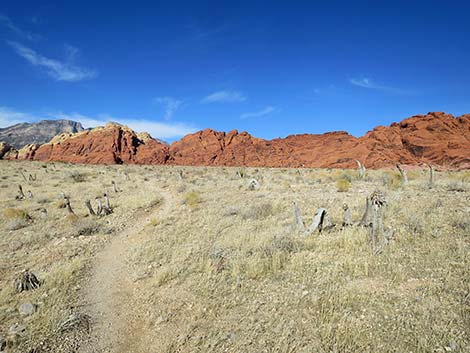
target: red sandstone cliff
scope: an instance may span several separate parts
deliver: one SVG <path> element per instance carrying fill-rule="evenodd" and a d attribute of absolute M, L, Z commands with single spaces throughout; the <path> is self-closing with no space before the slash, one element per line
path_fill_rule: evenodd
<path fill-rule="evenodd" d="M 60 161 L 76 163 L 109 164 L 125 163 L 138 164 L 213 165 L 239 166 L 354 168 L 356 159 L 360 160 L 369 168 L 378 168 L 392 166 L 397 162 L 404 164 L 417 165 L 429 163 L 446 168 L 470 168 L 470 115 L 464 115 L 457 118 L 444 113 L 430 113 L 426 115 L 417 115 L 387 127 L 379 126 L 358 139 L 345 132 L 293 135 L 283 138 L 268 140 L 256 138 L 245 132 L 231 131 L 227 133 L 206 129 L 187 136 L 169 146 L 151 138 L 148 134 L 137 134 L 126 127 L 116 124 L 109 124 L 105 127 L 77 133 L 58 135 L 47 144 L 32 147 L 22 153 L 8 152 L 9 159 L 31 159 L 45 161 Z"/>
<path fill-rule="evenodd" d="M 124 163 L 131 164 L 165 164 L 168 154 L 168 146 L 152 138 L 147 134 L 138 134 L 126 127 L 118 124 L 111 123 L 106 126 L 73 134 L 66 133 L 56 136 L 49 142 L 40 146 L 33 154 L 30 159 L 42 161 L 59 161 L 75 163 L 104 164 L 120 164 Z"/>

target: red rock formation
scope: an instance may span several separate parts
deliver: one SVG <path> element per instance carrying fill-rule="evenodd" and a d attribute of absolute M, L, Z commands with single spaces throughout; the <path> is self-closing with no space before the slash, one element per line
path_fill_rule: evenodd
<path fill-rule="evenodd" d="M 60 161 L 76 163 L 107 164 L 118 164 L 122 163 L 141 164 L 210 165 L 269 167 L 293 167 L 356 168 L 356 158 L 370 168 L 377 168 L 393 166 L 398 162 L 402 164 L 417 165 L 428 163 L 445 168 L 470 168 L 470 115 L 464 115 L 458 118 L 444 113 L 430 113 L 426 115 L 417 115 L 386 127 L 380 125 L 362 137 L 357 138 L 345 132 L 293 135 L 283 138 L 268 140 L 256 138 L 245 132 L 231 131 L 227 133 L 207 129 L 187 136 L 169 146 L 144 133 L 138 134 L 126 127 L 116 124 L 74 134 L 61 134 L 37 149 L 33 148 L 15 157 L 19 159 L 31 159 L 45 161 Z"/>
<path fill-rule="evenodd" d="M 361 160 L 369 168 L 378 168 L 392 166 L 397 162 L 404 164 L 417 165 L 429 163 L 448 168 L 470 168 L 470 115 L 465 115 L 458 118 L 442 113 L 430 113 L 412 117 L 387 127 L 379 126 L 362 137 L 357 138 L 345 132 L 335 132 L 318 135 L 309 134 L 293 135 L 268 141 L 252 137 L 245 132 L 232 131 L 226 134 L 207 129 L 187 136 L 170 146 L 170 163 L 184 165 L 233 165 L 285 167 L 356 168 L 355 159 Z"/>
<path fill-rule="evenodd" d="M 34 160 L 49 161 L 59 161 L 75 163 L 102 164 L 120 164 L 124 163 L 131 164 L 164 164 L 167 158 L 167 146 L 153 139 L 141 136 L 140 140 L 136 133 L 124 126 L 112 123 L 106 126 L 73 134 L 63 134 L 55 137 L 50 142 L 39 147 L 34 156 Z"/>
<path fill-rule="evenodd" d="M 35 144 L 28 144 L 18 150 L 12 147 L 4 154 L 3 159 L 8 160 L 32 160 L 34 155 L 36 151 L 39 147 L 39 145 Z"/>

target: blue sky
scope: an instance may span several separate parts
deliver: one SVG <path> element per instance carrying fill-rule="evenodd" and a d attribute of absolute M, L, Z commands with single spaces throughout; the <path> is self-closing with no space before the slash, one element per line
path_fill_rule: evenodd
<path fill-rule="evenodd" d="M 209 127 L 218 130 L 245 130 L 256 136 L 269 139 L 299 133 L 319 133 L 342 129 L 358 136 L 378 125 L 386 125 L 412 115 L 444 110 L 455 115 L 470 113 L 470 3 L 466 1 L 220 1 L 34 1 L 3 1 L 0 7 L 0 127 L 20 121 L 31 121 L 43 118 L 71 118 L 92 126 L 113 120 L 127 124 L 137 130 L 148 130 L 153 136 L 172 141 L 186 133 Z"/>

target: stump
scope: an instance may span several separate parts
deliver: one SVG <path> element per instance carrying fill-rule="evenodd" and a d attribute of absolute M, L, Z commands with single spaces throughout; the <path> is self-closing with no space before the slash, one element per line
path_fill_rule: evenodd
<path fill-rule="evenodd" d="M 96 214 L 92 207 L 91 202 L 90 200 L 86 200 L 85 202 L 85 206 L 86 206 L 88 210 L 90 215 L 92 216 L 96 216 Z"/>
<path fill-rule="evenodd" d="M 348 205 L 345 202 L 343 205 L 343 222 L 342 226 L 345 227 L 351 226 L 353 225 L 351 212 Z"/>
<path fill-rule="evenodd" d="M 71 214 L 75 215 L 75 214 L 72 208 L 71 209 L 70 201 L 68 197 L 64 195 L 64 205 L 66 209 L 67 207 L 68 212 Z"/>
<path fill-rule="evenodd" d="M 311 234 L 316 231 L 320 233 L 324 230 L 333 227 L 332 223 L 331 223 L 328 211 L 324 208 L 318 208 L 315 213 L 312 223 L 309 227 L 306 232 L 307 234 Z"/>
<path fill-rule="evenodd" d="M 372 218 L 371 226 L 369 228 L 369 240 L 371 244 L 372 248 L 375 254 L 379 250 L 379 246 L 385 243 L 384 227 L 383 222 L 383 210 L 386 205 L 386 201 L 385 196 L 381 191 L 377 190 L 370 195 L 370 198 Z"/>
<path fill-rule="evenodd" d="M 32 290 L 38 288 L 41 284 L 37 277 L 31 272 L 30 271 L 26 269 L 15 279 L 14 284 L 15 289 L 17 293 L 19 293 L 25 291 Z"/>
<path fill-rule="evenodd" d="M 20 185 L 22 184 L 18 185 L 18 195 L 14 198 L 17 200 L 22 200 L 26 199 L 26 197 L 23 191 L 22 185 Z"/>
<path fill-rule="evenodd" d="M 357 165 L 358 167 L 359 175 L 360 179 L 364 179 L 365 178 L 366 170 L 365 166 L 358 160 L 356 160 Z"/>
<path fill-rule="evenodd" d="M 110 205 L 110 203 L 108 195 L 106 193 L 103 195 L 105 200 L 105 204 L 102 211 L 105 214 L 103 215 L 108 215 L 112 213 L 113 211 Z"/>
<path fill-rule="evenodd" d="M 109 199 L 107 194 L 105 193 L 103 196 L 105 200 L 105 204 L 103 205 L 100 197 L 98 197 L 95 199 L 98 205 L 97 212 L 96 210 L 96 215 L 103 216 L 109 215 L 109 214 L 113 213 L 113 211 L 110 205 Z"/>
<path fill-rule="evenodd" d="M 403 183 L 405 185 L 409 184 L 408 183 L 408 178 L 406 172 L 401 166 L 401 165 L 397 163 L 396 166 L 400 173 L 402 177 Z"/>
<path fill-rule="evenodd" d="M 432 166 L 433 165 L 428 164 L 427 165 L 429 169 L 429 188 L 432 188 L 434 184 L 434 170 Z"/>
<path fill-rule="evenodd" d="M 300 210 L 296 202 L 294 200 L 293 204 L 293 208 L 295 221 L 295 226 L 296 230 L 300 230 L 302 232 L 306 231 L 305 230 L 305 224 L 302 218 Z"/>
<path fill-rule="evenodd" d="M 260 186 L 259 182 L 255 179 L 251 179 L 248 185 L 248 189 L 254 191 L 254 190 L 258 190 L 260 187 Z"/>
<path fill-rule="evenodd" d="M 370 226 L 372 217 L 371 212 L 371 202 L 370 197 L 366 197 L 366 204 L 365 211 L 363 215 L 359 224 L 359 225 L 367 227 Z"/>

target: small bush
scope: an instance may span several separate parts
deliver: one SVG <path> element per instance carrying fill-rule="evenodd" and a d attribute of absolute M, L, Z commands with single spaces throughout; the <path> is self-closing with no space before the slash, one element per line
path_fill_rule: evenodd
<path fill-rule="evenodd" d="M 341 179 L 344 179 L 350 182 L 351 183 L 353 179 L 353 177 L 349 171 L 344 171 L 341 176 Z"/>
<path fill-rule="evenodd" d="M 349 191 L 351 182 L 347 179 L 342 178 L 337 181 L 337 188 L 338 192 L 345 192 Z"/>
<path fill-rule="evenodd" d="M 77 226 L 77 236 L 87 236 L 92 235 L 97 233 L 101 230 L 101 226 L 99 223 L 91 221 L 86 221 L 88 222 L 79 222 Z"/>
<path fill-rule="evenodd" d="M 48 198 L 41 198 L 37 200 L 37 203 L 40 204 L 45 204 L 51 202 Z"/>
<path fill-rule="evenodd" d="M 269 202 L 264 202 L 264 203 L 257 205 L 254 206 L 250 208 L 245 212 L 243 213 L 242 217 L 245 219 L 249 219 L 254 220 L 259 219 L 263 219 L 273 214 L 274 209 L 273 208 L 272 204 Z"/>
<path fill-rule="evenodd" d="M 13 219 L 7 222 L 6 227 L 9 230 L 16 230 L 27 227 L 30 223 L 26 220 L 21 218 L 15 218 L 17 219 Z"/>
<path fill-rule="evenodd" d="M 5 219 L 9 220 L 16 219 L 30 220 L 31 218 L 27 212 L 21 209 L 12 208 L 8 208 L 4 210 L 4 215 Z"/>
<path fill-rule="evenodd" d="M 400 189 L 403 185 L 403 180 L 400 174 L 395 172 L 389 171 L 382 176 L 382 184 L 392 190 L 396 190 Z"/>
<path fill-rule="evenodd" d="M 194 192 L 189 192 L 185 194 L 184 199 L 184 204 L 190 207 L 191 208 L 195 208 L 200 204 L 201 200 L 200 196 L 198 193 Z"/>
<path fill-rule="evenodd" d="M 465 192 L 466 190 L 466 186 L 461 182 L 456 182 L 454 181 L 447 184 L 446 189 L 447 191 L 460 192 Z"/>
<path fill-rule="evenodd" d="M 31 218 L 27 212 L 23 210 L 14 208 L 8 208 L 4 210 L 4 216 L 5 220 L 7 220 L 6 228 L 9 230 L 17 230 L 25 227 L 29 225 L 31 221 Z"/>
<path fill-rule="evenodd" d="M 78 183 L 81 182 L 85 182 L 86 180 L 86 174 L 78 172 L 79 171 L 74 171 L 70 173 L 70 177 L 73 181 Z"/>

